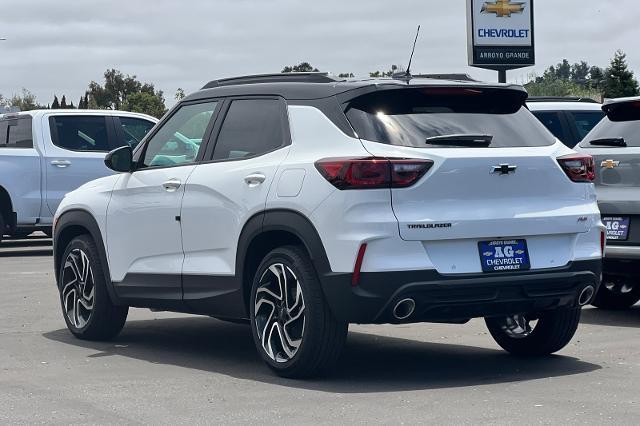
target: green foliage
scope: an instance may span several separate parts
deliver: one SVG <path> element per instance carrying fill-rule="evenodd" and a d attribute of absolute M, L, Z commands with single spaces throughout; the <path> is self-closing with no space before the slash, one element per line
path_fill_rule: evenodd
<path fill-rule="evenodd" d="M 54 95 L 54 99 L 51 105 L 51 109 L 60 109 L 60 103 L 57 97 L 57 95 Z"/>
<path fill-rule="evenodd" d="M 177 101 L 179 101 L 185 98 L 186 96 L 184 91 L 182 88 L 178 88 L 175 93 L 174 98 Z"/>
<path fill-rule="evenodd" d="M 608 98 L 612 98 L 636 96 L 639 94 L 639 87 L 638 82 L 634 77 L 633 72 L 629 70 L 626 60 L 626 54 L 619 49 L 615 54 L 609 67 L 605 70 L 604 77 L 604 96 Z"/>
<path fill-rule="evenodd" d="M 151 115 L 158 117 L 162 116 L 166 110 L 164 95 L 162 91 L 156 91 L 153 84 L 140 82 L 135 75 L 125 75 L 117 69 L 110 69 L 104 72 L 104 86 L 94 81 L 90 82 L 85 98 L 85 102 L 88 108 L 103 109 L 118 109 L 145 113 Z"/>
<path fill-rule="evenodd" d="M 159 118 L 163 116 L 167 110 L 165 106 L 165 102 L 163 92 L 159 91 L 152 93 L 148 91 L 143 91 L 129 95 L 126 101 L 122 106 L 122 109 L 128 111 L 144 113 Z"/>
<path fill-rule="evenodd" d="M 369 72 L 369 76 L 373 78 L 387 77 L 391 77 L 393 74 L 399 71 L 399 67 L 396 65 L 392 65 L 390 70 L 386 71 L 380 71 L 378 70 L 373 72 Z"/>
<path fill-rule="evenodd" d="M 31 92 L 25 88 L 22 88 L 21 94 L 15 94 L 9 99 L 4 99 L 0 94 L 0 104 L 8 107 L 12 107 L 19 108 L 20 111 L 27 111 L 42 108 L 37 102 L 36 96 Z"/>
<path fill-rule="evenodd" d="M 341 73 L 337 75 L 339 76 L 337 77 L 342 78 L 353 78 L 356 76 L 352 73 Z"/>
<path fill-rule="evenodd" d="M 302 72 L 319 72 L 319 70 L 311 65 L 310 63 L 306 62 L 301 62 L 300 64 L 291 66 L 285 66 L 281 72 L 281 73 Z"/>

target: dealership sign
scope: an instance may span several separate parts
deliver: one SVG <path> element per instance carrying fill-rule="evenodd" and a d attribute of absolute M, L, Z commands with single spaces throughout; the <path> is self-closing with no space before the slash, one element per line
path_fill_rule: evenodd
<path fill-rule="evenodd" d="M 533 0 L 495 0 L 491 1 L 481 0 L 467 0 L 468 43 L 469 65 L 477 67 L 493 69 L 510 69 L 528 66 L 535 64 L 533 13 Z"/>

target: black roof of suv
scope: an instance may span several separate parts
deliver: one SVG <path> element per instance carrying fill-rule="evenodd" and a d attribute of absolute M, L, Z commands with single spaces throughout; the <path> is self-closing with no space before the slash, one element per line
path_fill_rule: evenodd
<path fill-rule="evenodd" d="M 210 81 L 200 90 L 188 96 L 185 101 L 216 97 L 251 95 L 266 95 L 279 96 L 289 100 L 305 100 L 320 99 L 349 92 L 345 100 L 376 90 L 423 86 L 438 87 L 475 87 L 480 88 L 509 90 L 521 92 L 523 101 L 527 98 L 526 91 L 523 87 L 518 85 L 480 82 L 468 79 L 450 80 L 439 78 L 425 78 L 421 77 L 408 79 L 392 78 L 377 78 L 343 79 L 333 77 L 325 73 L 282 73 L 245 76 Z"/>

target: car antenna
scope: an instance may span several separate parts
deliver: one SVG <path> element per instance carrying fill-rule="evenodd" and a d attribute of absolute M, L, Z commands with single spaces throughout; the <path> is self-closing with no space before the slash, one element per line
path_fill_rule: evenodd
<path fill-rule="evenodd" d="M 406 71 L 402 72 L 395 73 L 391 78 L 404 80 L 408 83 L 412 78 L 410 71 L 411 64 L 420 30 L 420 25 L 418 25 L 417 30 L 412 49 L 410 57 Z"/>

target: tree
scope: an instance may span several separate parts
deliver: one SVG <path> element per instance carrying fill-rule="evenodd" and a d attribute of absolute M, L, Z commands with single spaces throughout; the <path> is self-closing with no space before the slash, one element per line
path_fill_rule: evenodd
<path fill-rule="evenodd" d="M 104 86 L 92 80 L 85 95 L 85 103 L 87 108 L 102 109 L 120 109 L 145 113 L 159 117 L 163 115 L 166 110 L 164 97 L 162 91 L 156 90 L 153 84 L 140 82 L 135 75 L 125 75 L 117 69 L 110 69 L 104 72 Z M 143 108 L 149 108 L 147 111 Z M 148 96 L 140 96 L 144 94 Z"/>
<path fill-rule="evenodd" d="M 588 82 L 590 68 L 587 62 L 581 60 L 581 62 L 573 64 L 570 69 L 570 80 L 576 84 L 583 86 L 586 86 Z"/>
<path fill-rule="evenodd" d="M 54 99 L 52 104 L 51 105 L 51 109 L 60 109 L 60 105 L 59 101 L 56 94 L 55 96 L 54 94 Z"/>
<path fill-rule="evenodd" d="M 281 72 L 281 73 L 302 72 L 319 72 L 319 70 L 311 65 L 310 63 L 306 62 L 301 62 L 300 64 L 291 66 L 285 66 Z"/>
<path fill-rule="evenodd" d="M 589 87 L 596 90 L 601 91 L 603 87 L 604 83 L 604 70 L 597 66 L 592 66 L 589 71 Z"/>
<path fill-rule="evenodd" d="M 164 98 L 162 90 L 153 94 L 148 92 L 140 92 L 129 95 L 126 102 L 123 106 L 123 109 L 128 111 L 137 112 L 148 114 L 158 118 L 162 117 L 166 112 L 166 110 Z"/>
<path fill-rule="evenodd" d="M 41 107 L 37 102 L 36 96 L 31 92 L 25 88 L 22 88 L 21 94 L 14 94 L 10 100 L 4 102 L 8 107 L 15 107 L 22 111 L 27 111 L 40 108 Z"/>
<path fill-rule="evenodd" d="M 67 109 L 68 107 L 66 101 L 66 97 L 67 96 L 63 95 L 60 102 L 60 108 L 63 109 Z"/>
<path fill-rule="evenodd" d="M 633 72 L 629 70 L 626 60 L 626 55 L 622 50 L 618 50 L 615 54 L 609 67 L 605 70 L 604 81 L 604 96 L 610 98 L 637 96 L 639 93 L 639 86 L 638 82 L 634 77 Z"/>
<path fill-rule="evenodd" d="M 373 78 L 387 77 L 391 77 L 395 73 L 399 71 L 399 67 L 396 65 L 391 65 L 391 69 L 387 71 L 379 71 L 379 70 L 372 72 L 369 73 L 369 76 Z"/>
<path fill-rule="evenodd" d="M 177 101 L 179 101 L 185 98 L 186 96 L 184 91 L 182 88 L 178 88 L 175 93 L 174 98 Z"/>
<path fill-rule="evenodd" d="M 339 76 L 337 77 L 342 78 L 351 78 L 355 77 L 353 73 L 341 73 L 337 75 Z"/>

